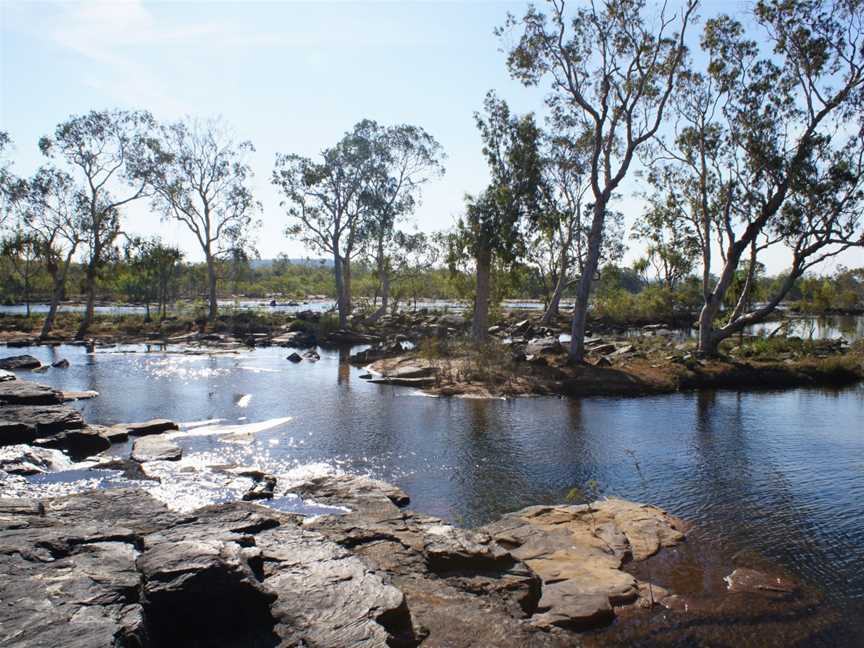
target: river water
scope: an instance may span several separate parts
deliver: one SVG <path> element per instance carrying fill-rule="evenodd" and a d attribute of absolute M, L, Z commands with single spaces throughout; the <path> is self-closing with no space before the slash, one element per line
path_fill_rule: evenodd
<path fill-rule="evenodd" d="M 135 346 L 101 350 L 89 355 L 77 346 L 13 350 L 33 354 L 45 362 L 67 357 L 71 367 L 23 377 L 68 390 L 98 390 L 100 397 L 76 403 L 89 422 L 107 424 L 164 417 L 192 424 L 177 436 L 187 459 L 259 465 L 276 473 L 309 469 L 365 473 L 398 484 L 411 495 L 413 509 L 468 526 L 480 525 L 507 511 L 537 503 L 562 501 L 569 490 L 595 481 L 602 493 L 656 504 L 689 521 L 726 556 L 747 550 L 782 565 L 789 573 L 819 588 L 833 606 L 843 610 L 844 631 L 859 636 L 864 618 L 864 400 L 864 387 L 751 392 L 710 391 L 628 399 L 621 398 L 480 400 L 426 397 L 410 389 L 370 384 L 347 361 L 347 351 L 321 350 L 320 362 L 291 364 L 284 348 L 270 348 L 230 355 L 183 355 Z M 202 422 L 215 420 L 250 432 L 244 435 L 195 434 Z M 79 472 L 34 479 L 34 489 L 49 483 L 87 484 Z"/>

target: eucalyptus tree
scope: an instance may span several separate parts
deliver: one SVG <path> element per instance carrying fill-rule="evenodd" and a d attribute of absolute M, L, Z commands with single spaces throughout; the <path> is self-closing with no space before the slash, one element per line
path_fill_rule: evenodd
<path fill-rule="evenodd" d="M 370 121 L 368 132 L 372 140 L 372 152 L 377 157 L 376 172 L 372 174 L 365 194 L 371 204 L 363 235 L 367 250 L 375 266 L 378 277 L 381 305 L 366 321 L 373 322 L 386 313 L 389 303 L 391 284 L 395 276 L 406 269 L 405 257 L 413 255 L 423 247 L 425 239 L 401 230 L 400 226 L 413 212 L 419 203 L 422 186 L 431 179 L 444 174 L 442 147 L 433 137 L 420 127 L 405 124 L 385 128 Z"/>
<path fill-rule="evenodd" d="M 697 229 L 689 219 L 680 217 L 679 206 L 675 199 L 668 196 L 653 195 L 641 219 L 634 224 L 632 237 L 647 242 L 645 263 L 653 268 L 657 277 L 670 291 L 680 281 L 692 273 L 700 253 L 700 241 Z"/>
<path fill-rule="evenodd" d="M 121 231 L 121 208 L 147 195 L 147 176 L 152 157 L 150 151 L 154 122 L 150 113 L 139 111 L 105 110 L 70 117 L 55 128 L 53 135 L 41 138 L 38 145 L 45 156 L 63 158 L 75 178 L 84 197 L 82 201 L 83 216 L 81 222 L 84 236 L 86 309 L 76 337 L 80 339 L 85 336 L 93 320 L 97 278 Z"/>
<path fill-rule="evenodd" d="M 257 217 L 262 207 L 254 198 L 250 185 L 253 173 L 246 159 L 255 149 L 250 141 L 236 142 L 222 120 L 214 119 L 206 121 L 188 120 L 161 127 L 158 142 L 158 151 L 148 177 L 153 190 L 153 204 L 165 218 L 181 222 L 193 234 L 205 258 L 208 281 L 208 317 L 212 320 L 218 316 L 217 263 L 237 251 L 252 246 L 252 237 L 260 223 Z"/>
<path fill-rule="evenodd" d="M 709 58 L 706 73 L 689 73 L 676 104 L 677 129 L 669 139 L 659 139 L 666 167 L 653 178 L 662 200 L 674 207 L 681 221 L 688 221 L 698 233 L 702 261 L 704 302 L 699 317 L 699 352 L 714 355 L 721 341 L 751 325 L 767 318 L 806 270 L 852 247 L 864 245 L 861 221 L 864 201 L 864 5 L 859 2 L 835 2 L 828 0 L 760 0 L 755 7 L 754 18 L 761 33 L 757 39 L 747 37 L 742 24 L 726 15 L 707 21 L 701 44 Z M 761 305 L 750 307 L 760 255 L 771 248 L 785 249 L 790 260 L 783 279 Z M 730 291 L 736 291 L 734 303 L 722 312 L 722 306 L 730 301 Z M 715 281 L 710 272 L 714 262 L 721 269 Z"/>
<path fill-rule="evenodd" d="M 0 130 L 0 228 L 12 215 L 15 207 L 22 197 L 27 185 L 11 171 L 11 163 L 8 158 L 8 152 L 12 145 L 12 140 L 7 132 Z"/>
<path fill-rule="evenodd" d="M 605 224 L 613 197 L 630 170 L 637 152 L 660 130 L 685 54 L 685 33 L 694 16 L 698 0 L 684 0 L 680 11 L 670 16 L 665 5 L 658 10 L 656 20 L 649 17 L 647 0 L 606 0 L 568 11 L 564 0 L 550 0 L 548 15 L 532 6 L 519 21 L 511 15 L 498 33 L 521 27 L 521 35 L 509 52 L 507 62 L 511 75 L 530 87 L 549 79 L 548 107 L 557 121 L 590 133 L 589 177 L 592 205 L 584 267 L 577 284 L 570 355 L 575 362 L 583 360 L 585 326 L 591 287 L 600 263 Z"/>
<path fill-rule="evenodd" d="M 529 220 L 539 211 L 542 164 L 540 148 L 541 133 L 532 114 L 517 116 L 512 114 L 507 104 L 490 91 L 484 101 L 484 114 L 475 113 L 475 120 L 483 142 L 483 152 L 488 162 L 491 179 L 489 186 L 478 196 L 467 196 L 465 214 L 457 223 L 457 230 L 451 240 L 456 246 L 452 254 L 468 254 L 474 260 L 476 281 L 472 327 L 472 337 L 476 342 L 487 338 L 492 266 L 495 259 L 506 265 L 511 263 L 524 254 L 525 233 Z"/>
<path fill-rule="evenodd" d="M 23 212 L 27 227 L 35 242 L 38 256 L 51 278 L 52 286 L 49 306 L 39 337 L 45 339 L 52 331 L 60 301 L 65 297 L 68 274 L 73 260 L 80 247 L 86 241 L 87 221 L 87 197 L 76 184 L 71 175 L 53 166 L 42 166 L 27 183 Z"/>
<path fill-rule="evenodd" d="M 271 181 L 285 197 L 282 203 L 291 221 L 286 230 L 287 235 L 300 241 L 309 248 L 332 257 L 340 328 L 347 328 L 351 307 L 351 263 L 363 250 L 364 242 L 375 203 L 372 199 L 371 184 L 384 173 L 376 139 L 378 125 L 369 120 L 362 120 L 335 145 L 322 151 L 320 162 L 295 154 L 277 154 Z"/>
<path fill-rule="evenodd" d="M 167 317 L 167 303 L 176 292 L 176 285 L 183 256 L 183 252 L 175 246 L 167 245 L 157 237 L 146 238 L 134 237 L 127 241 L 125 248 L 125 256 L 130 272 L 122 281 L 125 292 L 133 299 L 143 301 L 146 309 L 145 321 L 151 321 L 150 304 L 155 302 L 160 319 Z"/>
<path fill-rule="evenodd" d="M 6 259 L 20 286 L 18 291 L 21 299 L 24 303 L 27 317 L 31 315 L 31 300 L 33 280 L 39 271 L 40 243 L 37 238 L 20 221 L 15 228 L 0 239 L 0 254 Z"/>

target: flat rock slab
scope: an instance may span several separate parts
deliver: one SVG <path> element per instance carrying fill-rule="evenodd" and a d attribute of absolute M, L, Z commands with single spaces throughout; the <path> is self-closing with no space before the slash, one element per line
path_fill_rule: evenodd
<path fill-rule="evenodd" d="M 91 390 L 84 390 L 82 391 L 61 391 L 63 402 L 92 399 L 99 396 L 99 392 Z"/>
<path fill-rule="evenodd" d="M 179 430 L 179 425 L 175 422 L 165 419 L 154 419 L 149 421 L 136 423 L 120 424 L 114 427 L 124 428 L 130 436 L 141 436 L 161 433 L 167 431 Z"/>
<path fill-rule="evenodd" d="M 588 505 L 552 506 L 534 506 L 507 515 L 484 528 L 516 558 L 525 562 L 543 581 L 542 595 L 531 622 L 541 628 L 558 627 L 580 629 L 611 621 L 614 616 L 613 605 L 635 602 L 639 596 L 639 584 L 634 577 L 620 569 L 625 559 L 644 560 L 666 546 L 673 546 L 684 539 L 680 522 L 659 509 L 611 498 Z"/>
<path fill-rule="evenodd" d="M 778 576 L 774 576 L 749 568 L 737 568 L 724 579 L 730 592 L 744 592 L 755 593 L 775 597 L 791 594 L 797 591 L 798 587 L 794 582 Z"/>
<path fill-rule="evenodd" d="M 0 404 L 46 405 L 59 404 L 63 402 L 63 396 L 61 392 L 45 385 L 22 380 L 0 382 Z"/>
<path fill-rule="evenodd" d="M 152 435 L 136 439 L 133 445 L 131 456 L 132 459 L 141 463 L 149 461 L 177 461 L 181 459 L 182 455 L 182 451 L 180 447 L 172 441 L 162 435 Z"/>
<path fill-rule="evenodd" d="M 7 423 L 6 429 L 0 425 L 0 444 L 7 445 L 10 438 L 16 435 L 15 424 L 26 426 L 33 429 L 32 438 L 49 436 L 67 430 L 84 428 L 84 420 L 80 412 L 65 405 L 1 405 L 0 410 L 0 420 Z"/>
<path fill-rule="evenodd" d="M 5 370 L 11 370 L 34 369 L 42 366 L 41 361 L 34 357 L 29 355 L 17 355 L 0 358 L 0 369 Z"/>

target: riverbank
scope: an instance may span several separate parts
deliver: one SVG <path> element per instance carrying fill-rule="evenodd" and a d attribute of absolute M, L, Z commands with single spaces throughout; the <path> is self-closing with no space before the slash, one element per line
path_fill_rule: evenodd
<path fill-rule="evenodd" d="M 529 395 L 603 396 L 640 396 L 701 389 L 770 389 L 800 387 L 837 387 L 853 384 L 864 379 L 864 345 L 859 343 L 850 347 L 833 342 L 805 343 L 778 339 L 770 344 L 758 339 L 736 346 L 719 359 L 698 359 L 692 346 L 659 339 L 589 340 L 586 363 L 573 364 L 568 361 L 566 349 L 553 337 L 519 344 L 491 342 L 481 347 L 466 345 L 427 348 L 373 361 L 369 366 L 376 382 L 418 387 L 429 394 L 442 396 L 509 397 Z"/>

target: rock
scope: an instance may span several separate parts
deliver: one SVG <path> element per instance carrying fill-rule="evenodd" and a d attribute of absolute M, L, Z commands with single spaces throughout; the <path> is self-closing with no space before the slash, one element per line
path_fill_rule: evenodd
<path fill-rule="evenodd" d="M 36 357 L 28 355 L 18 355 L 0 358 L 0 369 L 9 370 L 35 369 L 43 365 Z"/>
<path fill-rule="evenodd" d="M 290 354 L 286 359 L 293 363 L 300 363 L 302 360 L 302 358 L 298 353 L 294 352 L 295 353 Z"/>
<path fill-rule="evenodd" d="M 253 477 L 256 483 L 243 495 L 243 500 L 248 501 L 263 499 L 272 499 L 277 481 L 276 477 L 268 474 L 261 474 L 263 475 Z"/>
<path fill-rule="evenodd" d="M 50 365 L 54 368 L 67 368 L 71 365 L 67 359 L 61 359 L 59 360 L 54 362 Z"/>
<path fill-rule="evenodd" d="M 612 499 L 582 506 L 534 506 L 506 515 L 483 529 L 516 558 L 523 562 L 543 580 L 542 595 L 531 621 L 540 628 L 560 627 L 578 629 L 609 623 L 614 616 L 613 605 L 637 601 L 639 590 L 636 578 L 620 569 L 626 559 L 643 560 L 652 555 L 662 546 L 671 546 L 683 540 L 683 535 L 678 529 L 680 522 L 656 508 L 642 506 L 621 500 Z"/>
<path fill-rule="evenodd" d="M 612 564 L 619 564 L 634 547 L 624 528 L 670 540 L 672 532 L 658 530 L 666 516 L 655 509 L 619 501 L 588 506 L 531 507 L 473 532 L 400 508 L 408 499 L 400 489 L 367 477 L 332 475 L 278 485 L 279 496 L 292 493 L 345 511 L 306 519 L 248 502 L 231 502 L 176 514 L 141 489 L 112 489 L 44 500 L 0 500 L 0 600 L 16 604 L 0 606 L 0 623 L 7 641 L 27 648 L 39 646 L 355 646 L 362 648 L 423 645 L 462 648 L 477 646 L 548 648 L 578 645 L 578 638 L 560 629 L 611 618 L 611 604 L 642 595 L 644 587 Z M 229 468 L 226 473 L 266 481 L 267 473 L 254 469 Z M 530 560 L 544 569 L 535 573 L 527 565 Z"/>
<path fill-rule="evenodd" d="M 0 369 L 0 382 L 4 382 L 18 379 L 17 378 L 16 375 L 10 371 L 4 369 Z"/>
<path fill-rule="evenodd" d="M 301 330 L 286 333 L 272 338 L 271 343 L 278 346 L 301 348 L 311 347 L 317 343 L 314 335 Z"/>
<path fill-rule="evenodd" d="M 86 390 L 82 391 L 62 391 L 62 398 L 64 402 L 79 400 L 85 400 L 95 398 L 99 396 L 99 392 L 91 390 Z"/>
<path fill-rule="evenodd" d="M 615 352 L 617 348 L 614 344 L 608 343 L 603 344 L 599 344 L 590 348 L 590 352 L 597 355 L 603 356 L 608 355 Z"/>
<path fill-rule="evenodd" d="M 566 352 L 557 337 L 552 338 L 544 338 L 534 339 L 529 342 L 525 349 L 526 355 L 541 356 L 555 355 L 562 354 Z"/>
<path fill-rule="evenodd" d="M 133 460 L 142 463 L 149 461 L 177 461 L 181 459 L 182 455 L 182 451 L 180 447 L 172 441 L 163 435 L 151 435 L 136 439 L 133 445 L 131 456 Z"/>
<path fill-rule="evenodd" d="M 0 420 L 22 423 L 35 429 L 35 437 L 49 436 L 68 429 L 79 429 L 84 427 L 84 420 L 80 412 L 65 405 L 2 405 L 0 409 Z"/>
<path fill-rule="evenodd" d="M 88 425 L 89 428 L 94 429 L 103 436 L 109 440 L 112 444 L 126 441 L 129 436 L 129 432 L 125 427 L 119 426 L 104 426 Z"/>
<path fill-rule="evenodd" d="M 110 448 L 111 441 L 92 428 L 65 430 L 48 438 L 34 440 L 34 443 L 42 447 L 55 448 L 61 448 L 68 451 L 71 456 L 76 459 L 89 457 Z"/>
<path fill-rule="evenodd" d="M 606 356 L 601 356 L 593 363 L 595 367 L 612 367 L 612 361 Z"/>
<path fill-rule="evenodd" d="M 310 361 L 314 362 L 320 360 L 320 356 L 318 352 L 313 349 L 304 353 L 303 356 Z"/>
<path fill-rule="evenodd" d="M 31 443 L 36 437 L 36 426 L 18 421 L 9 421 L 0 419 L 0 447 L 11 445 Z M 0 409 L 0 417 L 2 417 L 2 409 Z"/>
<path fill-rule="evenodd" d="M 760 594 L 768 596 L 782 596 L 796 592 L 798 588 L 795 583 L 785 578 L 774 576 L 749 568 L 738 568 L 724 578 L 729 592 L 746 592 Z"/>
<path fill-rule="evenodd" d="M 122 424 L 115 426 L 125 429 L 130 436 L 141 436 L 179 430 L 179 425 L 171 420 L 163 419 L 153 419 L 149 421 L 136 423 Z"/>
<path fill-rule="evenodd" d="M 0 382 L 0 405 L 10 404 L 17 405 L 49 405 L 63 403 L 63 398 L 61 392 L 45 385 L 22 380 L 13 380 L 15 381 Z"/>
<path fill-rule="evenodd" d="M 25 475 L 39 474 L 63 468 L 69 465 L 69 461 L 60 451 L 46 448 L 41 448 L 20 444 L 0 448 L 0 470 L 10 474 Z"/>

